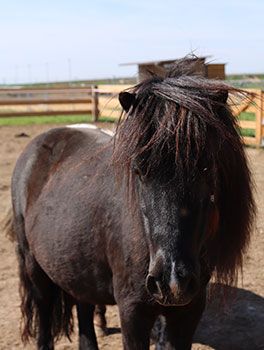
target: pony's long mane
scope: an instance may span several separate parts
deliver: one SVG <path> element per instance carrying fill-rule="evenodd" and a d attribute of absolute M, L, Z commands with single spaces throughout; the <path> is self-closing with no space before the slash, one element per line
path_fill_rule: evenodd
<path fill-rule="evenodd" d="M 133 176 L 132 167 L 135 160 L 140 158 L 146 172 L 158 173 L 160 169 L 164 172 L 170 165 L 179 176 L 188 178 L 188 174 L 198 167 L 200 161 L 205 159 L 207 163 L 217 191 L 216 205 L 219 211 L 220 218 L 217 233 L 208 241 L 206 255 L 207 263 L 213 270 L 217 281 L 231 284 L 236 281 L 237 273 L 242 267 L 243 257 L 249 242 L 255 211 L 255 206 L 252 191 L 251 176 L 243 146 L 243 142 L 238 132 L 237 120 L 232 114 L 227 101 L 231 102 L 233 96 L 247 97 L 247 92 L 236 89 L 220 81 L 206 79 L 193 73 L 193 67 L 188 59 L 178 62 L 165 78 L 153 76 L 127 91 L 135 97 L 128 111 L 124 113 L 119 122 L 115 139 L 115 147 L 113 157 L 113 161 L 120 174 L 133 183 Z M 165 166 L 163 160 L 170 155 Z"/>

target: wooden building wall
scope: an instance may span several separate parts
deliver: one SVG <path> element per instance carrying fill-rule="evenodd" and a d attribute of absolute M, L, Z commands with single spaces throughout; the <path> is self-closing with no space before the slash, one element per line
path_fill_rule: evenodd
<path fill-rule="evenodd" d="M 206 65 L 206 76 L 210 79 L 220 79 L 224 80 L 225 78 L 225 64 L 210 64 Z"/>
<path fill-rule="evenodd" d="M 195 71 L 203 76 L 207 77 L 210 79 L 225 79 L 225 65 L 223 64 L 206 64 L 204 59 L 202 58 L 197 60 L 195 63 Z M 139 64 L 138 67 L 138 80 L 141 81 L 151 77 L 153 74 L 156 75 L 163 77 L 165 76 L 167 70 L 169 70 L 172 64 L 173 63 L 170 63 L 166 64 Z M 193 63 L 193 60 L 192 62 L 189 63 Z"/>

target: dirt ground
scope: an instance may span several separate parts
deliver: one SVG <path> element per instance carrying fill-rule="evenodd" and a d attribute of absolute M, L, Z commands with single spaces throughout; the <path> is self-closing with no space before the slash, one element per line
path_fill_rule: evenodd
<path fill-rule="evenodd" d="M 245 260 L 245 265 L 242 284 L 242 277 L 231 299 L 219 305 L 217 298 L 213 294 L 208 304 L 207 309 L 196 333 L 193 350 L 251 350 L 264 349 L 264 273 L 263 269 L 264 251 L 264 150 L 248 148 L 246 151 L 250 161 L 256 184 L 256 198 L 258 209 L 256 228 L 253 233 L 251 245 Z M 19 335 L 20 315 L 19 304 L 17 266 L 14 246 L 0 230 L 0 345 L 0 349 L 25 349 L 21 343 Z M 0 220 L 2 219 L 10 205 L 10 178 L 16 159 L 26 144 L 35 136 L 52 126 L 40 126 L 0 127 Z M 107 313 L 108 324 L 110 328 L 108 336 L 99 339 L 100 349 L 109 350 L 117 350 L 122 349 L 119 325 L 118 312 L 116 307 L 109 307 Z M 71 344 L 67 339 L 63 339 L 58 342 L 56 349 L 77 349 L 77 339 L 75 335 Z M 25 348 L 29 350 L 35 348 L 34 342 Z M 23 132 L 30 137 L 16 137 Z"/>

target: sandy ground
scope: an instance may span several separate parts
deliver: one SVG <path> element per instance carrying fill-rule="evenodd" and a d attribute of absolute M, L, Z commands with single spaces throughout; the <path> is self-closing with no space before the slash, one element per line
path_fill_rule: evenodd
<path fill-rule="evenodd" d="M 252 236 L 252 242 L 246 260 L 243 277 L 243 283 L 241 278 L 232 298 L 223 305 L 218 302 L 216 297 L 212 296 L 200 325 L 197 330 L 193 347 L 194 350 L 251 350 L 264 349 L 264 273 L 263 269 L 264 253 L 264 170 L 264 150 L 260 150 L 248 148 L 247 153 L 250 160 L 256 184 L 256 197 L 258 209 L 256 228 Z M 14 245 L 0 232 L 0 339 L 0 349 L 35 349 L 34 342 L 25 348 L 21 343 L 19 334 L 20 318 L 17 269 L 16 257 L 14 251 Z M 0 127 L 0 221 L 10 205 L 10 178 L 16 159 L 29 140 L 52 126 L 23 126 L 19 127 Z M 110 329 L 109 335 L 99 339 L 100 349 L 110 350 L 117 350 L 122 349 L 119 325 L 118 312 L 116 307 L 109 307 L 107 313 L 108 325 Z M 75 335 L 71 344 L 67 339 L 63 339 L 58 342 L 56 349 L 77 349 L 77 339 Z M 26 133 L 30 137 L 15 137 L 22 132 Z"/>

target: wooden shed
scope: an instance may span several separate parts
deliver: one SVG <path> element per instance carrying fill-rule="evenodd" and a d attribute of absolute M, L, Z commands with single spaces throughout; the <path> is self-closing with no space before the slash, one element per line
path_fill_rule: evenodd
<path fill-rule="evenodd" d="M 172 65 L 176 63 L 179 59 L 174 59 L 170 60 L 157 61 L 145 62 L 141 62 L 122 64 L 123 65 L 138 65 L 138 80 L 141 81 L 152 76 L 153 73 L 161 76 L 165 76 L 166 72 L 170 69 Z M 212 79 L 225 79 L 225 64 L 218 64 L 206 63 L 207 57 L 197 57 L 193 58 L 189 58 L 191 64 L 195 63 L 195 71 L 205 77 Z"/>

